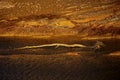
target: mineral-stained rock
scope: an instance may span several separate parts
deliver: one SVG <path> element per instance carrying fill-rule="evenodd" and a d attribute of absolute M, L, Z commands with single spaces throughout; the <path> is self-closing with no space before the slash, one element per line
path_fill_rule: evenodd
<path fill-rule="evenodd" d="M 118 0 L 64 0 L 66 1 L 60 0 L 44 0 L 46 1 L 39 0 L 33 1 L 35 0 L 3 0 L 5 1 L 0 1 L 1 5 L 3 3 L 8 3 L 0 6 L 3 7 L 7 6 L 9 4 L 14 5 L 14 7 L 6 8 L 0 8 L 0 34 L 3 35 L 7 33 L 11 34 L 18 35 L 18 33 L 23 35 L 33 35 L 38 34 L 36 35 L 41 35 L 42 33 L 46 35 L 51 34 L 51 30 L 53 35 L 60 35 L 62 31 L 62 34 L 71 34 L 75 35 L 77 34 L 91 36 L 97 36 L 101 35 L 101 36 L 105 35 L 109 36 L 118 35 L 120 34 L 120 1 Z M 43 32 L 41 29 L 39 27 L 42 27 Z M 47 34 L 44 33 L 48 32 L 47 33 Z"/>

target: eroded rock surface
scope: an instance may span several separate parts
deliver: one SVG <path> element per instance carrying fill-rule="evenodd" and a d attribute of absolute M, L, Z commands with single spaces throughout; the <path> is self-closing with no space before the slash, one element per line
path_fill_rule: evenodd
<path fill-rule="evenodd" d="M 120 33 L 120 1 L 118 0 L 65 0 L 67 1 L 59 0 L 44 0 L 46 1 L 38 0 L 35 1 L 31 0 L 23 0 L 25 1 L 17 0 L 4 0 L 0 1 L 0 4 L 5 3 L 7 4 L 5 4 L 0 6 L 0 34 L 3 35 L 22 35 L 50 35 L 58 35 L 62 34 L 66 35 L 68 34 L 72 35 L 76 35 L 95 36 L 105 35 L 108 36 L 119 35 Z M 8 5 L 13 7 L 5 7 Z"/>

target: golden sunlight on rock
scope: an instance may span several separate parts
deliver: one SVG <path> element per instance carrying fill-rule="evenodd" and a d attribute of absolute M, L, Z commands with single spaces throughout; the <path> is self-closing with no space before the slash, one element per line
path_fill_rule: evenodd
<path fill-rule="evenodd" d="M 51 22 L 50 26 L 56 27 L 60 27 L 71 28 L 75 27 L 75 24 L 74 24 L 69 20 L 63 18 L 62 20 L 62 18 L 57 20 L 56 19 Z"/>
<path fill-rule="evenodd" d="M 110 52 L 109 56 L 119 56 L 120 58 L 120 51 L 115 52 L 111 53 Z"/>
<path fill-rule="evenodd" d="M 65 34 L 63 35 L 68 35 L 70 31 L 71 35 L 74 35 L 74 33 L 82 37 L 95 36 L 103 36 L 101 37 L 110 36 L 108 37 L 119 36 L 120 34 L 120 25 L 119 27 L 120 21 L 120 2 L 117 0 L 103 0 L 85 1 L 81 0 L 77 1 L 73 0 L 68 0 L 64 1 L 60 0 L 45 0 L 44 2 L 40 0 L 35 1 L 29 0 L 31 1 L 26 0 L 24 1 L 16 0 L 10 1 L 6 0 L 4 1 L 0 1 L 0 7 L 5 7 L 10 5 L 14 5 L 14 7 L 8 8 L 0 8 L 0 35 L 4 35 L 7 33 L 11 34 L 15 34 L 17 36 L 16 32 L 19 32 L 19 34 L 29 35 L 31 35 L 27 33 L 31 33 L 32 36 L 36 36 L 35 34 L 39 35 L 40 37 L 41 35 L 48 36 L 52 31 L 52 35 L 55 35 L 59 33 L 56 32 L 61 32 Z M 38 29 L 35 27 L 43 27 L 39 29 Z M 59 34 L 60 36 L 61 34 L 61 33 Z"/>
<path fill-rule="evenodd" d="M 30 27 L 39 26 L 43 26 L 47 25 L 47 21 L 23 21 L 19 22 L 16 24 L 17 26 L 26 27 Z"/>
<path fill-rule="evenodd" d="M 81 55 L 76 52 L 69 52 L 67 53 L 66 54 L 66 55 L 71 56 L 79 56 Z"/>

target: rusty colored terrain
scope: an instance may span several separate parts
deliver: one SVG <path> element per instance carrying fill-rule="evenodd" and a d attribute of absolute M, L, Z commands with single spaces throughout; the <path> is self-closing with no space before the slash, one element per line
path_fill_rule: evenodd
<path fill-rule="evenodd" d="M 120 50 L 120 0 L 0 0 L 0 80 L 120 80 Z M 54 47 L 50 47 L 30 49 L 19 50 L 15 49 L 27 46 L 34 46 L 48 44 L 56 43 L 71 44 L 82 44 L 88 46 L 93 46 L 97 41 L 101 41 L 105 44 L 105 48 L 96 52 L 93 50 L 79 48 L 73 47 L 74 48 L 58 47 L 59 48 Z"/>
<path fill-rule="evenodd" d="M 29 35 L 36 36 L 43 36 L 62 35 L 80 35 L 85 37 L 88 36 L 113 36 L 120 35 L 120 1 L 118 0 L 93 0 L 89 1 L 85 0 L 86 1 L 80 0 L 76 1 L 76 0 L 71 1 L 71 0 L 62 1 L 58 0 L 49 0 L 51 1 L 46 0 L 43 2 L 40 0 L 35 1 L 31 0 L 19 1 L 21 0 L 6 0 L 0 2 L 3 6 L 0 6 L 1 7 L 0 10 L 0 35 L 3 36 L 22 36 L 20 35 L 29 36 Z M 45 6 L 48 5 L 50 6 Z"/>

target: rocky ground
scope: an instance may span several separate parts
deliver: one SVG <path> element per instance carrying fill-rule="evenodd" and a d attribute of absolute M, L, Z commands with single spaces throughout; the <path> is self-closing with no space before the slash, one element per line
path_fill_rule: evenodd
<path fill-rule="evenodd" d="M 66 34 L 72 35 L 91 36 L 113 36 L 120 35 L 120 4 L 119 0 L 100 0 L 88 1 L 78 0 L 80 1 L 72 0 L 74 1 L 69 0 L 65 1 L 51 0 L 50 2 L 46 0 L 48 2 L 44 2 L 44 4 L 41 4 L 41 0 L 37 1 L 30 0 L 30 1 L 25 0 L 24 2 L 17 0 L 14 1 L 10 0 L 6 0 L 0 2 L 3 6 L 1 6 L 0 11 L 1 18 L 0 19 L 0 35 L 9 36 L 30 36 L 28 35 L 37 36 L 42 36 L 61 35 L 68 35 Z M 49 5 L 47 9 L 47 5 L 50 4 L 50 7 Z M 11 7 L 6 7 L 7 5 Z"/>

